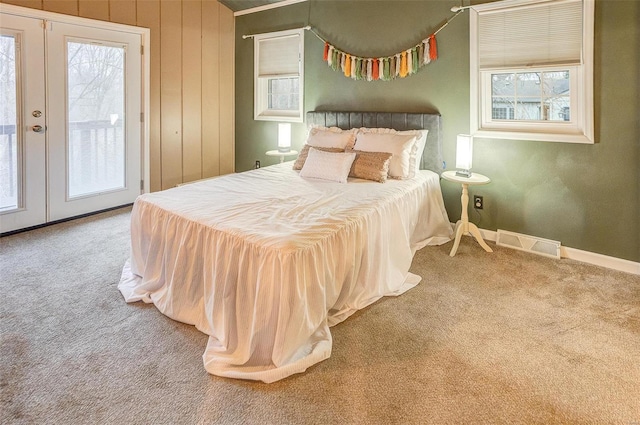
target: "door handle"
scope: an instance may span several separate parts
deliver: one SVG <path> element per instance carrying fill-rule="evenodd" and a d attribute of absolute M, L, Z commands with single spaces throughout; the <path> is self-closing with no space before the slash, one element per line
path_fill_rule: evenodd
<path fill-rule="evenodd" d="M 45 128 L 39 125 L 35 125 L 31 127 L 32 131 L 36 133 L 43 133 L 45 130 Z"/>

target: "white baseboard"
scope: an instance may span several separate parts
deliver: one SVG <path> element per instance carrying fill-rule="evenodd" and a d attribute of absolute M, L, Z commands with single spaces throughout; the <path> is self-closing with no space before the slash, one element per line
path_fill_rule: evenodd
<path fill-rule="evenodd" d="M 563 246 L 561 246 L 561 258 L 565 258 L 587 263 L 608 268 L 633 274 L 640 275 L 640 263 L 618 258 L 591 252 Z M 479 229 L 484 239 L 490 241 L 495 242 L 497 238 L 497 232 L 495 231 L 483 229 Z"/>
<path fill-rule="evenodd" d="M 640 275 L 640 263 L 614 257 L 568 247 L 561 247 L 561 257 L 609 268 L 633 274 Z"/>

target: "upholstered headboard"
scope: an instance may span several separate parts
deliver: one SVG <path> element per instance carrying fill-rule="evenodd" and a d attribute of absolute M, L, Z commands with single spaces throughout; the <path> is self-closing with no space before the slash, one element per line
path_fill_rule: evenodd
<path fill-rule="evenodd" d="M 443 172 L 442 137 L 442 118 L 440 114 L 426 113 L 366 112 L 309 111 L 306 115 L 307 125 L 317 125 L 347 129 L 364 127 L 373 128 L 390 128 L 401 131 L 406 130 L 427 129 L 428 133 L 426 144 L 422 159 L 421 168 L 431 170 L 439 174 Z"/>

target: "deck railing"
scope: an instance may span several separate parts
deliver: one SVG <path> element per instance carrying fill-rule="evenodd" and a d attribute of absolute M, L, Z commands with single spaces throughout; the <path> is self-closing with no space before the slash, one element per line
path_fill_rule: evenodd
<path fill-rule="evenodd" d="M 113 125 L 109 119 L 73 122 L 69 123 L 69 143 L 67 155 L 67 165 L 69 172 L 69 195 L 74 196 L 109 189 L 120 182 L 124 183 L 124 147 L 123 124 L 122 120 L 117 120 Z M 18 163 L 19 159 L 18 140 L 15 125 L 0 125 L 0 209 L 16 208 L 18 200 L 18 185 L 20 180 L 18 174 Z M 59 171 L 64 173 L 64 168 Z"/>

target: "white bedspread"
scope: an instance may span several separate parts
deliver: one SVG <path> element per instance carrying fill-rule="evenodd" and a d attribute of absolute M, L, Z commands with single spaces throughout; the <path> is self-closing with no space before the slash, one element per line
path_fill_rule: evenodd
<path fill-rule="evenodd" d="M 416 178 L 404 181 L 390 180 L 383 184 L 355 179 L 346 184 L 303 179 L 292 169 L 291 162 L 242 173 L 220 177 L 138 197 L 133 207 L 131 223 L 131 257 L 125 266 L 118 287 L 127 302 L 141 301 L 154 303 L 162 313 L 176 320 L 193 325 L 210 337 L 203 358 L 206 371 L 215 375 L 272 382 L 300 372 L 330 356 L 332 345 L 330 327 L 383 296 L 400 294 L 418 284 L 420 278 L 408 272 L 414 252 L 427 244 L 440 244 L 451 240 L 452 231 L 443 203 L 438 174 L 422 170 Z"/>

